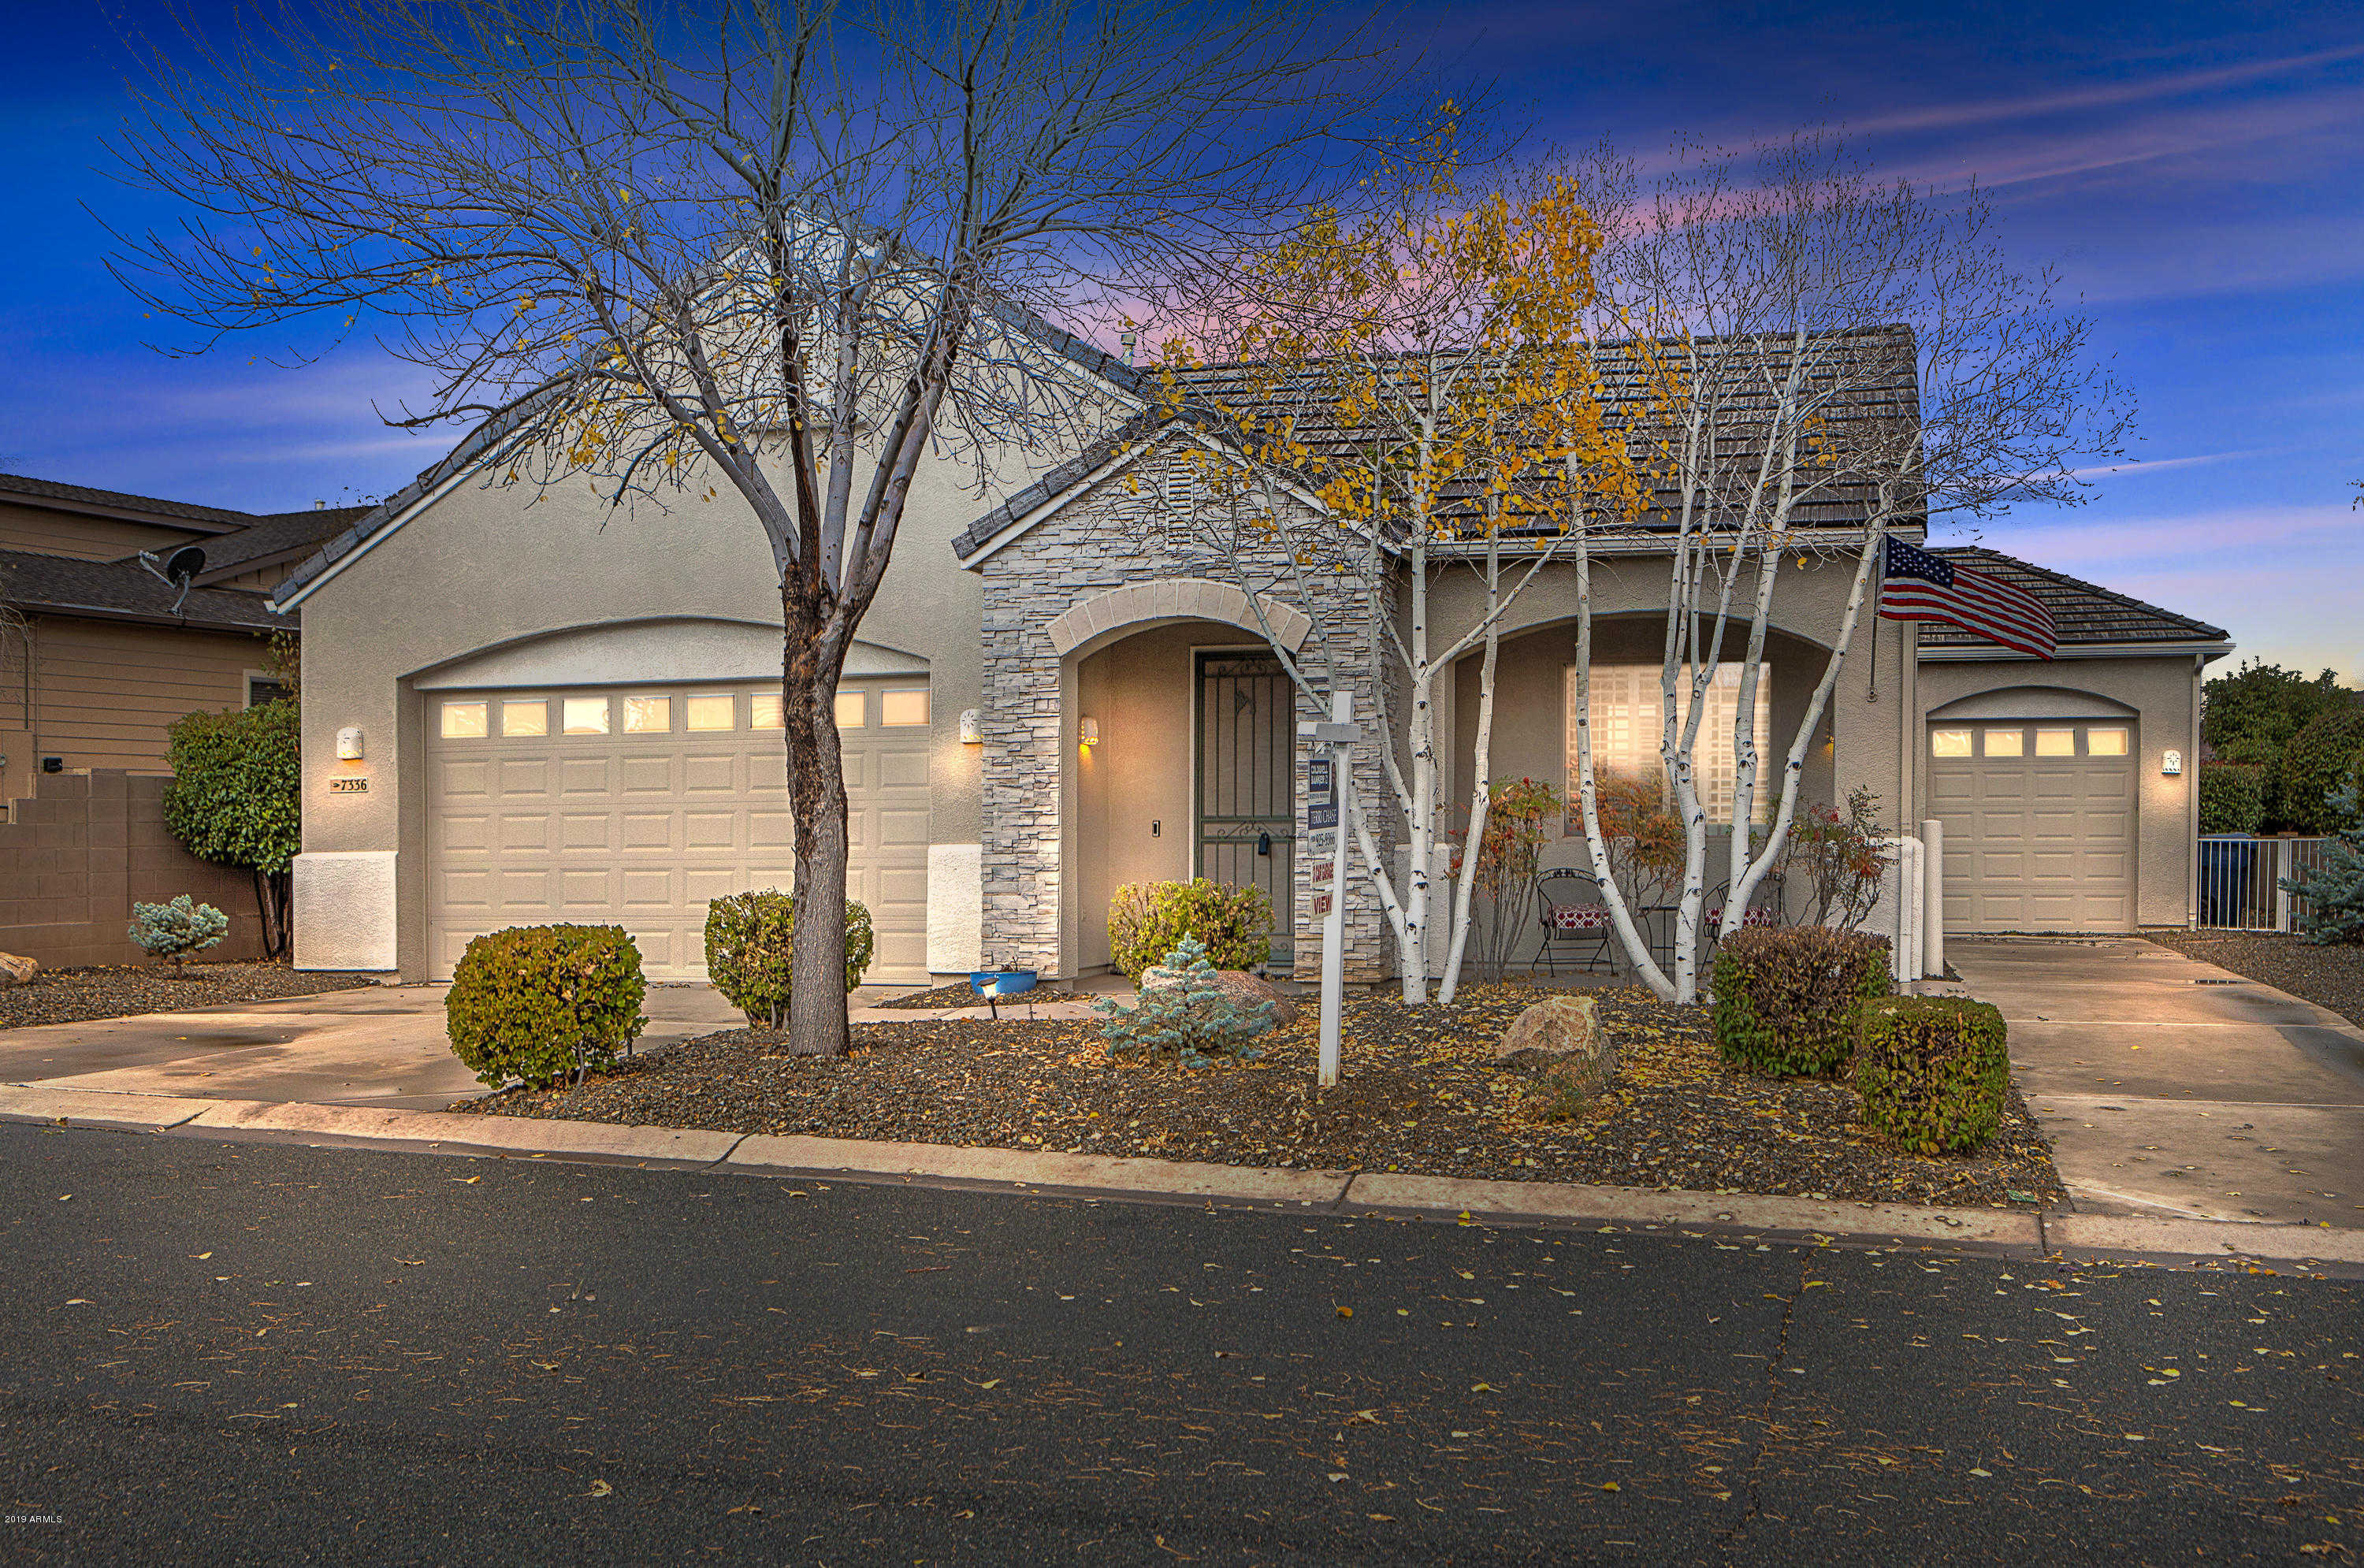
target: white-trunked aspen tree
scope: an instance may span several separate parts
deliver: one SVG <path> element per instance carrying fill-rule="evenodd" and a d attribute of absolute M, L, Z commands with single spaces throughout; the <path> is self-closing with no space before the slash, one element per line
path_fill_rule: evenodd
<path fill-rule="evenodd" d="M 233 333 L 315 323 L 373 333 L 431 378 L 427 402 L 391 423 L 474 425 L 461 455 L 489 483 L 541 486 L 587 474 L 615 507 L 735 490 L 770 542 L 785 622 L 783 674 L 797 882 L 790 1049 L 833 1055 L 848 1043 L 842 959 L 848 806 L 832 709 L 841 671 L 889 562 L 916 470 L 931 449 L 987 476 L 1014 454 L 1073 450 L 1135 408 L 1046 317 L 1091 322 L 1272 242 L 1312 200 L 1353 200 L 1375 110 L 1389 101 L 1404 68 L 1361 16 L 1266 0 L 1052 0 L 1015 6 L 987 0 L 323 0 L 220 41 L 193 36 L 153 46 L 144 105 L 117 148 L 129 175 L 188 204 L 182 225 L 119 240 L 114 268 L 153 308 L 195 328 L 192 352 Z"/>
<path fill-rule="evenodd" d="M 2023 269 L 2002 250 L 1990 202 L 1974 183 L 1952 194 L 1878 179 L 1838 137 L 1811 130 L 1737 154 L 1689 155 L 1634 198 L 1630 168 L 1607 159 L 1601 182 L 1626 213 L 1597 264 L 1605 308 L 1639 330 L 1631 353 L 1647 412 L 1637 434 L 1657 494 L 1637 526 L 1670 560 L 1659 687 L 1659 766 L 1685 841 L 1670 964 L 1659 964 L 1614 878 L 1599 808 L 1592 717 L 1590 570 L 1605 532 L 1578 524 L 1573 551 L 1579 593 L 1575 709 L 1580 816 L 1596 879 L 1633 968 L 1662 998 L 1696 1001 L 1712 828 L 1730 833 L 1720 934 L 1735 929 L 1787 844 L 1809 747 L 1830 708 L 1840 669 L 1861 626 L 1885 538 L 1897 528 L 1986 516 L 2010 504 L 2080 501 L 2080 460 L 2120 455 L 2133 418 L 2130 395 L 2090 355 L 2090 322 L 2058 303 L 2050 272 Z M 1780 751 L 1779 780 L 1764 779 L 1756 716 L 1780 573 L 1825 562 L 1852 576 L 1805 712 Z M 1701 749 L 1712 687 L 1732 670 L 1732 781 L 1723 823 L 1712 822 L 1701 788 Z"/>
<path fill-rule="evenodd" d="M 1593 384 L 1591 262 L 1600 234 L 1574 184 L 1552 167 L 1473 173 L 1460 161 L 1456 121 L 1450 112 L 1430 137 L 1372 180 L 1370 210 L 1355 217 L 1322 208 L 1197 305 L 1192 327 L 1166 340 L 1162 368 L 1169 409 L 1202 437 L 1179 450 L 1198 481 L 1195 524 L 1254 601 L 1266 591 L 1292 602 L 1316 623 L 1302 657 L 1274 647 L 1310 703 L 1321 705 L 1342 648 L 1365 651 L 1374 693 L 1400 676 L 1405 704 L 1399 728 L 1383 697 L 1373 712 L 1374 739 L 1409 859 L 1399 885 L 1358 795 L 1349 809 L 1358 850 L 1396 938 L 1403 999 L 1426 1002 L 1433 958 L 1444 958 L 1442 997 L 1451 999 L 1466 946 L 1476 856 L 1465 855 L 1447 948 L 1439 945 L 1433 869 L 1442 815 L 1436 686 L 1472 649 L 1484 648 L 1468 837 L 1478 843 L 1487 820 L 1495 649 L 1511 606 L 1565 544 L 1564 516 L 1592 506 L 1628 515 L 1638 500 L 1622 438 L 1606 428 Z M 1482 573 L 1487 606 L 1474 624 L 1439 632 L 1429 609 L 1439 573 L 1458 569 Z M 1352 625 L 1326 609 L 1310 577 L 1357 572 L 1365 589 Z"/>

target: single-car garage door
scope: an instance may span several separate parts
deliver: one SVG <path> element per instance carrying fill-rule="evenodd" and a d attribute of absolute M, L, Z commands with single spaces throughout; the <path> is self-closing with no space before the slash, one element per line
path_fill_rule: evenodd
<path fill-rule="evenodd" d="M 2131 724 L 2124 721 L 1982 721 L 1950 724 L 1933 719 L 1929 729 L 1931 810 L 1945 824 L 1944 907 L 1946 929 L 1955 931 L 2126 931 L 2135 929 L 2135 795 Z"/>
<path fill-rule="evenodd" d="M 703 929 L 708 901 L 725 893 L 792 885 L 793 840 L 777 687 L 663 688 L 433 693 L 429 707 L 428 918 L 430 963 L 437 978 L 448 978 L 473 936 L 513 926 L 548 923 L 620 924 L 633 934 L 652 979 L 703 979 Z M 928 690 L 907 678 L 846 681 L 839 693 L 838 718 L 850 799 L 850 894 L 872 909 L 876 941 L 870 979 L 924 983 L 928 813 Z"/>

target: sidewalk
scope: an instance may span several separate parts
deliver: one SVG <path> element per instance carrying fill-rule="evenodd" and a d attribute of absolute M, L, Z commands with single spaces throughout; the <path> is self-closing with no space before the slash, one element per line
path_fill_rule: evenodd
<path fill-rule="evenodd" d="M 1953 940 L 1947 952 L 1969 993 L 2000 1007 L 2009 1024 L 2013 1074 L 2054 1150 L 2056 1162 L 2081 1213 L 2364 1226 L 2364 1031 L 2308 1002 L 2135 938 Z"/>
<path fill-rule="evenodd" d="M 345 1106 L 217 1100 L 42 1087 L 0 1087 L 0 1121 L 47 1123 L 143 1134 L 371 1149 L 425 1154 L 603 1162 L 761 1177 L 855 1181 L 1066 1197 L 1466 1223 L 1562 1226 L 1658 1235 L 1979 1251 L 2020 1257 L 2129 1258 L 2172 1263 L 2295 1264 L 2308 1271 L 2364 1275 L 2364 1229 L 1933 1207 L 1676 1191 L 1324 1171 L 1275 1170 L 1141 1159 L 801 1137 L 777 1137 Z"/>

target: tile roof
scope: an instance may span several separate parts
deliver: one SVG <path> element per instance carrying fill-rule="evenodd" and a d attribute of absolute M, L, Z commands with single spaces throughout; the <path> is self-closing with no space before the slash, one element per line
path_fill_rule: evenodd
<path fill-rule="evenodd" d="M 1383 438 L 1370 424 L 1346 427 L 1335 416 L 1337 395 L 1327 376 L 1315 373 L 1276 389 L 1266 388 L 1264 368 L 1251 363 L 1191 368 L 1176 374 L 1183 401 L 1178 416 L 1210 432 L 1221 432 L 1231 411 L 1253 402 L 1266 419 L 1284 413 L 1293 417 L 1296 436 L 1321 460 L 1334 460 Z M 1918 396 L 1910 329 L 1893 327 L 1848 335 L 1860 347 L 1866 370 L 1823 418 L 1825 427 L 1879 423 L 1914 417 Z M 1139 441 L 1165 422 L 1163 408 L 1154 406 L 973 522 L 953 543 L 957 557 L 970 560 L 1012 522 L 1043 506 L 1098 470 L 1123 446 Z M 1667 435 L 1649 415 L 1643 344 L 1630 341 L 1599 344 L 1596 365 L 1602 401 L 1611 423 L 1622 423 L 1638 463 L 1644 451 Z M 1793 517 L 1801 528 L 1843 528 L 1857 522 L 1871 509 L 1872 495 L 1868 484 L 1834 484 L 1816 478 L 1812 494 L 1799 504 Z M 1671 528 L 1678 499 L 1663 483 L 1643 514 L 1644 528 Z M 1448 487 L 1445 515 L 1465 511 L 1475 520 L 1476 480 Z M 1787 342 L 1776 339 L 1765 347 L 1766 362 L 1777 372 L 1786 360 Z M 1834 362 L 1828 341 L 1818 346 L 1817 366 Z M 1734 473 L 1749 466 L 1745 454 L 1730 464 Z M 1138 371 L 1129 373 L 1136 384 L 1147 379 Z"/>
<path fill-rule="evenodd" d="M 2230 643 L 2230 634 L 2221 628 L 1984 547 L 1932 547 L 1933 552 L 1976 571 L 1993 573 L 2036 596 L 2053 613 L 2060 645 L 2133 643 Z M 1939 623 L 1923 623 L 1920 637 L 1922 648 L 1993 648 L 1998 646 L 1966 629 Z"/>
<path fill-rule="evenodd" d="M 0 550 L 0 595 L 20 609 L 209 628 L 267 632 L 293 628 L 293 619 L 272 611 L 264 595 L 246 590 L 193 587 L 176 613 L 177 590 L 151 573 L 137 559 L 101 562 L 17 550 Z"/>

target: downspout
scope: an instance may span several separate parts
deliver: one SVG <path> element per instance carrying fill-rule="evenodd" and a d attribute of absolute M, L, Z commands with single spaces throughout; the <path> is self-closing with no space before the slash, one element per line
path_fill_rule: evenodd
<path fill-rule="evenodd" d="M 2185 752 L 2187 762 L 2181 780 L 2185 799 L 2186 829 L 2184 840 L 2186 868 L 2186 906 L 2184 929 L 2197 929 L 2199 882 L 2198 820 L 2199 814 L 2198 787 L 2203 681 L 2206 654 L 2193 654 L 2190 718 Z"/>

